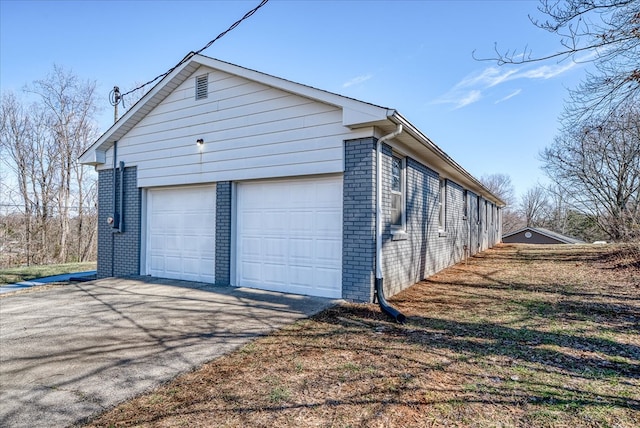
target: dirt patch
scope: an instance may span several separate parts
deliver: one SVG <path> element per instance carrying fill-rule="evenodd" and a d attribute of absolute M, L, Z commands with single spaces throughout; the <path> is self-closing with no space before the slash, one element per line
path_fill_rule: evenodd
<path fill-rule="evenodd" d="M 406 325 L 393 324 L 375 305 L 344 304 L 259 339 L 232 354 L 216 360 L 156 390 L 114 408 L 93 421 L 91 426 L 251 426 L 255 427 L 432 426 L 569 426 L 592 427 L 601 426 L 640 427 L 640 269 L 629 264 L 622 269 L 612 268 L 618 259 L 606 257 L 618 247 L 604 246 L 540 246 L 502 245 L 427 279 L 389 300 L 409 317 Z"/>

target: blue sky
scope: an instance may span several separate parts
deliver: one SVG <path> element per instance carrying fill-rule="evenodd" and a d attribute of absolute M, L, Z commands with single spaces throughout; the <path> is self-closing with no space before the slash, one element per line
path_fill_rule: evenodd
<path fill-rule="evenodd" d="M 527 14 L 537 16 L 537 1 L 297 1 L 273 0 L 202 54 L 339 94 L 396 109 L 477 178 L 492 173 L 509 174 L 519 195 L 544 178 L 537 154 L 554 139 L 568 89 L 576 86 L 585 73 L 585 66 L 570 61 L 499 67 L 493 63 L 474 60 L 472 52 L 484 57 L 492 56 L 495 42 L 501 51 L 528 48 L 541 56 L 559 50 L 559 39 L 531 25 Z M 100 130 L 105 131 L 113 120 L 113 111 L 108 102 L 108 92 L 117 84 L 124 92 L 168 70 L 191 50 L 198 50 L 260 1 L 32 1 L 0 0 L 0 88 L 19 92 L 24 85 L 45 77 L 56 63 L 83 78 L 97 81 L 101 101 Z"/>

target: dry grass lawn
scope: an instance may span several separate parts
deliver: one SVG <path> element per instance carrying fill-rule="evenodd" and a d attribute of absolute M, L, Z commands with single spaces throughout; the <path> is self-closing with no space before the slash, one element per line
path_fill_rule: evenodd
<path fill-rule="evenodd" d="M 158 389 L 114 408 L 93 421 L 91 426 L 229 427 L 416 427 L 439 426 L 499 427 L 504 426 L 541 427 L 640 427 L 640 256 L 629 247 L 597 246 L 528 246 L 502 245 L 427 279 L 389 300 L 409 318 L 405 325 L 394 324 L 373 305 L 343 304 L 256 341 L 235 352 L 180 377 Z"/>
<path fill-rule="evenodd" d="M 96 261 L 92 262 L 85 262 L 45 265 L 38 265 L 14 267 L 0 269 L 0 285 L 12 284 L 23 281 L 28 281 L 34 279 L 63 274 L 94 270 L 96 269 Z"/>

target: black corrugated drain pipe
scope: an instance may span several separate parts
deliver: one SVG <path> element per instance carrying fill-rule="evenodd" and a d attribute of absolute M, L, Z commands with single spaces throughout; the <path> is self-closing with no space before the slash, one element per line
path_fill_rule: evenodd
<path fill-rule="evenodd" d="M 386 300 L 384 296 L 383 283 L 382 254 L 382 241 L 383 237 L 382 228 L 382 219 L 383 215 L 382 210 L 382 144 L 386 141 L 399 136 L 403 130 L 402 124 L 398 124 L 396 130 L 378 139 L 376 146 L 376 245 L 376 272 L 374 301 L 377 298 L 380 307 L 383 312 L 389 315 L 401 324 L 405 322 L 406 318 L 401 312 L 391 306 Z"/>
<path fill-rule="evenodd" d="M 375 296 L 382 311 L 390 316 L 395 319 L 396 322 L 403 324 L 406 322 L 406 316 L 387 302 L 384 295 L 383 282 L 383 278 L 375 278 Z"/>

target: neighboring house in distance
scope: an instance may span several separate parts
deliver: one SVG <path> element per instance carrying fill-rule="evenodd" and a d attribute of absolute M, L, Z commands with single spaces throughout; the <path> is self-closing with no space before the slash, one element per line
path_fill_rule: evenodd
<path fill-rule="evenodd" d="M 501 241 L 501 201 L 395 110 L 377 106 L 200 55 L 193 55 L 161 80 L 80 157 L 80 163 L 94 165 L 99 174 L 98 277 L 146 275 L 369 302 L 373 300 L 376 278 L 389 296 L 442 269 Z"/>
<path fill-rule="evenodd" d="M 514 232 L 503 235 L 502 239 L 503 243 L 517 243 L 540 244 L 579 244 L 584 243 L 583 241 L 560 234 L 543 228 L 526 227 Z"/>

